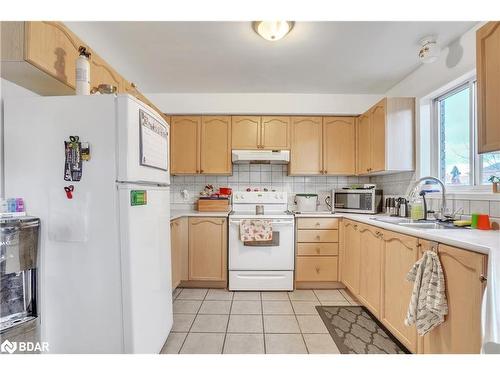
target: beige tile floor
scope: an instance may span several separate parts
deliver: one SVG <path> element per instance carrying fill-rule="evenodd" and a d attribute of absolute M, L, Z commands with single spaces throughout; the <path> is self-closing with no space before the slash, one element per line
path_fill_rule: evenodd
<path fill-rule="evenodd" d="M 172 330 L 162 350 L 166 354 L 331 354 L 339 354 L 338 349 L 327 330 L 315 307 L 319 305 L 355 305 L 359 304 L 344 290 L 298 290 L 291 292 L 230 292 L 226 290 L 206 289 L 179 289 L 174 290 L 174 322 Z"/>

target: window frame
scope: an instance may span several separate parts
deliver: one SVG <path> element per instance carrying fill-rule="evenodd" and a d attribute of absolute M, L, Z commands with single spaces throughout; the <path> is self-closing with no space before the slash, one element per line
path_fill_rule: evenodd
<path fill-rule="evenodd" d="M 432 135 L 435 140 L 432 147 L 433 153 L 431 160 L 431 170 L 433 174 L 441 179 L 441 125 L 439 116 L 440 114 L 439 104 L 441 100 L 445 99 L 461 91 L 466 88 L 469 88 L 469 146 L 469 153 L 470 173 L 468 185 L 461 185 L 445 184 L 447 192 L 466 193 L 482 193 L 490 191 L 491 187 L 486 184 L 481 184 L 481 165 L 482 161 L 481 156 L 477 152 L 477 80 L 476 75 L 473 75 L 436 96 L 431 99 L 432 110 Z"/>

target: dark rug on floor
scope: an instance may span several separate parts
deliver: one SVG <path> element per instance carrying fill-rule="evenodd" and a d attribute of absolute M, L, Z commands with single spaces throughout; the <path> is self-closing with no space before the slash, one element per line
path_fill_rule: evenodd
<path fill-rule="evenodd" d="M 363 306 L 315 306 L 319 314 L 326 326 L 331 336 L 342 354 L 409 354 L 408 350 Z"/>

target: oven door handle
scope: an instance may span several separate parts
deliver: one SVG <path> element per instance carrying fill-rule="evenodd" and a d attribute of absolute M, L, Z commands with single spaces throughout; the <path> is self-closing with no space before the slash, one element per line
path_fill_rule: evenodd
<path fill-rule="evenodd" d="M 276 225 L 293 226 L 294 222 L 293 219 L 289 221 L 278 221 L 274 222 L 274 221 L 271 222 L 273 226 Z M 229 224 L 232 225 L 240 225 L 241 221 L 239 220 L 229 220 Z"/>

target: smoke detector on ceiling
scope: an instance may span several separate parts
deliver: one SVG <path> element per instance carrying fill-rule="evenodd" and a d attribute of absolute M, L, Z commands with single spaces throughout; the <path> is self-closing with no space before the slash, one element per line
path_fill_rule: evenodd
<path fill-rule="evenodd" d="M 436 38 L 433 36 L 427 36 L 420 41 L 421 47 L 418 54 L 420 61 L 424 63 L 432 63 L 434 62 L 439 58 L 440 50 L 436 42 Z"/>

